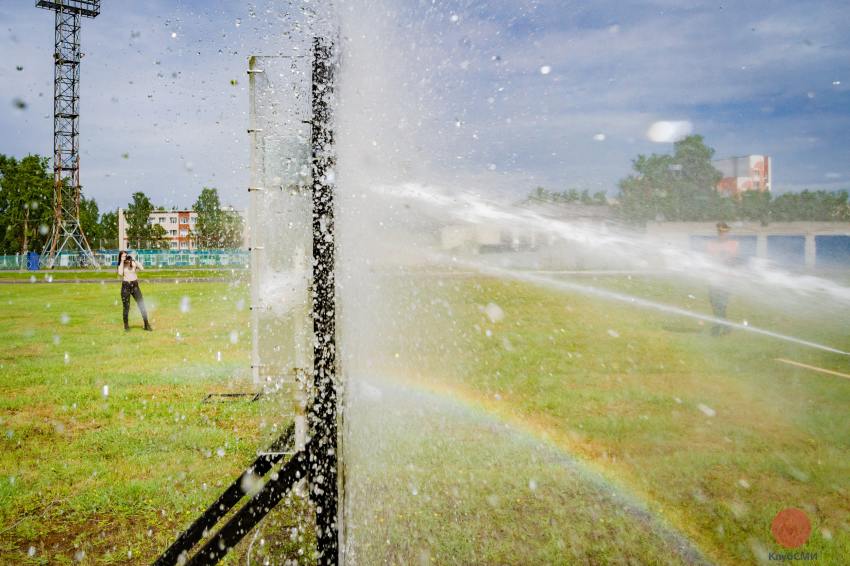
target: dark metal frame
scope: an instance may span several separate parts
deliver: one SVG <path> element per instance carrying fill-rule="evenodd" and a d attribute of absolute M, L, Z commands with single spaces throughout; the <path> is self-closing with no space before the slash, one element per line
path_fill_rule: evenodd
<path fill-rule="evenodd" d="M 225 516 L 244 496 L 243 483 L 248 476 L 264 477 L 275 464 L 282 460 L 288 448 L 292 446 L 294 435 L 294 424 L 289 426 L 286 430 L 269 449 L 269 452 L 260 455 L 225 491 L 190 527 L 186 529 L 170 547 L 153 563 L 157 566 L 172 566 L 180 561 L 180 556 L 187 556 L 189 552 L 221 518 Z M 198 555 L 204 555 L 202 550 Z"/>
<path fill-rule="evenodd" d="M 208 566 L 216 564 L 254 527 L 267 515 L 305 474 L 307 467 L 307 457 L 304 451 L 297 453 L 277 471 L 273 478 L 243 507 L 190 559 L 184 563 L 188 566 Z M 161 564 L 171 566 L 177 562 L 162 562 Z"/>
<path fill-rule="evenodd" d="M 68 246 L 81 255 L 84 263 L 94 266 L 94 256 L 81 226 L 79 212 L 80 196 L 79 123 L 79 87 L 81 58 L 80 43 L 81 17 L 95 18 L 100 12 L 100 1 L 70 0 L 47 1 L 39 0 L 35 6 L 55 11 L 54 88 L 54 145 L 53 154 L 54 176 L 54 217 L 52 229 L 42 254 L 42 264 L 49 268 L 54 267 L 57 256 Z"/>
<path fill-rule="evenodd" d="M 300 480 L 307 478 L 310 497 L 316 513 L 318 564 L 322 566 L 336 566 L 339 562 L 339 515 L 338 432 L 339 428 L 336 341 L 334 206 L 333 168 L 335 163 L 334 137 L 331 125 L 334 90 L 335 51 L 333 42 L 324 38 L 315 38 L 312 77 L 312 141 L 311 145 L 313 253 L 312 292 L 312 308 L 314 339 L 313 396 L 308 413 L 309 439 L 304 449 L 294 454 L 248 502 L 191 558 L 186 560 L 189 552 L 218 521 L 243 498 L 241 484 L 246 474 L 264 475 L 284 456 L 277 453 L 262 455 L 171 546 L 156 562 L 154 566 L 170 566 L 179 562 L 192 566 L 207 566 L 216 564 L 254 527 L 262 520 Z"/>
<path fill-rule="evenodd" d="M 95 18 L 100 12 L 100 0 L 58 0 L 54 1 L 44 0 L 38 0 L 35 6 L 57 11 L 64 11 L 70 13 L 75 13 L 87 17 Z"/>
<path fill-rule="evenodd" d="M 312 288 L 314 340 L 313 388 L 314 398 L 307 416 L 311 435 L 309 461 L 310 494 L 316 508 L 317 543 L 319 552 L 318 563 L 324 565 L 335 565 L 338 561 L 339 546 L 338 503 L 338 428 L 336 358 L 335 291 L 334 264 L 335 260 L 333 168 L 335 164 L 334 135 L 331 127 L 334 77 L 333 44 L 318 36 L 314 41 L 314 61 L 312 73 L 312 136 L 313 272 Z"/>

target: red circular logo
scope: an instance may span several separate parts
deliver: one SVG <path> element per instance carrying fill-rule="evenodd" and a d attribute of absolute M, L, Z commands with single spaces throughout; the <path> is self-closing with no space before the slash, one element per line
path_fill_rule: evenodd
<path fill-rule="evenodd" d="M 779 512 L 774 519 L 771 525 L 771 531 L 777 543 L 787 548 L 796 548 L 804 544 L 808 539 L 811 533 L 811 524 L 805 512 L 796 508 L 788 508 Z"/>

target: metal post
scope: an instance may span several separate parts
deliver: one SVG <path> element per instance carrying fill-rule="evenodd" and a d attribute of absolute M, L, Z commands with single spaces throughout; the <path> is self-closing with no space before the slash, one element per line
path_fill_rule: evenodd
<path fill-rule="evenodd" d="M 314 343 L 314 359 L 313 374 L 314 396 L 308 415 L 310 432 L 308 472 L 310 495 L 315 506 L 318 550 L 318 563 L 322 565 L 337 565 L 339 560 L 338 473 L 338 428 L 336 360 L 335 296 L 334 261 L 335 257 L 333 193 L 335 156 L 333 131 L 331 126 L 334 89 L 334 45 L 328 39 L 316 37 L 314 41 L 314 56 L 312 74 L 312 126 L 313 278 L 312 296 Z"/>
<path fill-rule="evenodd" d="M 82 55 L 80 48 L 81 17 L 95 18 L 100 12 L 100 0 L 80 0 L 70 3 L 59 1 L 39 0 L 35 6 L 55 11 L 54 84 L 54 215 L 52 231 L 43 251 L 43 264 L 49 268 L 54 267 L 58 255 L 68 247 L 79 254 L 83 263 L 94 265 L 94 257 L 81 226 L 79 213 L 80 201 L 79 118 L 79 90 L 80 66 Z"/>
<path fill-rule="evenodd" d="M 310 436 L 302 450 L 298 450 L 248 503 L 235 514 L 186 564 L 196 566 L 216 565 L 284 496 L 306 477 L 316 517 L 318 564 L 324 566 L 337 566 L 339 562 L 339 536 L 340 528 L 339 507 L 340 491 L 338 459 L 340 446 L 338 440 L 339 421 L 335 315 L 335 257 L 333 191 L 335 158 L 332 122 L 335 58 L 334 43 L 328 39 L 315 38 L 313 48 L 311 146 L 312 191 L 312 259 L 313 393 L 307 414 L 307 424 Z M 187 556 L 191 546 L 199 541 L 199 536 L 223 515 L 221 507 L 236 505 L 238 479 L 165 553 L 158 564 L 165 564 L 176 556 Z M 253 466 L 255 470 L 268 471 L 271 466 L 258 459 Z M 252 116 L 256 117 L 255 100 L 252 93 Z M 296 420 L 295 438 L 296 448 L 299 444 Z M 261 70 L 252 66 L 249 72 L 257 73 Z M 252 246 L 257 241 L 252 233 Z"/>
<path fill-rule="evenodd" d="M 251 358 L 252 380 L 255 386 L 260 386 L 260 370 L 261 362 L 259 351 L 260 270 L 263 265 L 263 240 L 259 231 L 258 212 L 261 201 L 260 196 L 263 177 L 263 165 L 262 161 L 264 157 L 262 131 L 258 130 L 257 119 L 257 74 L 264 71 L 258 68 L 258 57 L 251 56 L 248 61 L 249 93 L 249 126 L 248 131 L 250 138 L 250 176 L 249 195 L 250 201 L 249 212 L 250 300 L 252 343 Z"/>

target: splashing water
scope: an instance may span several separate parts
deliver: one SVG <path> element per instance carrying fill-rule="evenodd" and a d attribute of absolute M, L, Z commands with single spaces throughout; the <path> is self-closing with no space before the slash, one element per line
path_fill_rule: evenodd
<path fill-rule="evenodd" d="M 732 268 L 706 254 L 677 247 L 662 239 L 616 227 L 591 222 L 556 219 L 534 210 L 503 205 L 468 192 L 451 193 L 414 183 L 407 183 L 399 186 L 378 186 L 374 190 L 377 195 L 404 201 L 412 201 L 421 206 L 429 207 L 440 217 L 474 225 L 484 225 L 507 229 L 523 229 L 557 237 L 560 241 L 585 249 L 591 253 L 609 257 L 622 263 L 623 268 L 654 269 L 685 277 L 711 282 L 721 282 L 739 291 L 756 288 L 761 292 L 767 289 L 807 298 L 821 296 L 845 305 L 850 305 L 850 288 L 820 277 L 790 273 L 755 257 L 748 265 Z M 557 207 L 548 213 L 557 213 Z"/>
<path fill-rule="evenodd" d="M 812 331 L 811 321 L 831 309 L 840 313 L 850 308 L 850 288 L 838 281 L 787 271 L 760 259 L 737 267 L 613 221 L 603 223 L 570 217 L 554 206 L 509 204 L 537 180 L 512 153 L 548 119 L 546 92 L 570 80 L 570 62 L 553 56 L 513 58 L 511 52 L 485 51 L 489 35 L 476 28 L 470 15 L 424 3 L 414 9 L 421 23 L 392 3 L 339 2 L 342 54 L 336 122 L 338 162 L 332 176 L 336 184 L 338 349 L 344 412 L 340 464 L 345 474 L 342 545 L 348 563 L 550 561 L 589 562 L 595 550 L 648 563 L 663 554 L 673 562 L 696 563 L 727 556 L 721 533 L 770 523 L 750 492 L 777 499 L 805 496 L 786 479 L 818 477 L 808 464 L 796 461 L 778 473 L 772 459 L 807 453 L 800 398 L 834 410 L 844 395 L 831 380 L 820 393 L 801 367 L 773 363 L 777 341 L 802 347 L 810 367 L 844 363 L 846 340 Z M 309 71 L 297 54 L 283 61 L 257 61 L 252 131 L 262 133 L 252 155 L 252 229 L 262 241 L 253 241 L 254 378 L 274 400 L 262 416 L 264 430 L 277 431 L 292 419 L 302 432 L 312 366 L 310 291 L 309 128 L 305 128 Z M 562 278 L 566 255 L 581 253 L 601 274 L 623 285 L 649 274 L 662 284 L 649 288 L 650 298 L 607 287 L 583 271 L 581 283 Z M 734 295 L 734 321 L 697 312 L 697 293 L 671 295 L 681 281 L 707 287 L 723 283 Z M 650 120 L 632 129 L 641 142 L 670 143 L 696 127 L 690 121 L 655 123 Z M 620 123 L 589 123 L 581 139 L 594 148 L 607 148 L 623 141 Z M 771 339 L 702 339 L 681 318 Z M 288 37 L 287 54 L 309 50 L 299 34 L 318 29 L 308 17 Z M 457 84 L 484 75 L 494 83 L 478 85 L 479 99 L 466 101 L 457 96 Z M 453 233 L 472 233 L 493 249 L 473 250 L 445 243 Z M 819 450 L 840 445 L 835 436 L 821 430 L 814 442 Z M 538 238 L 545 253 L 512 245 L 527 234 Z M 556 154 L 564 147 L 548 140 L 535 151 Z M 752 557 L 745 546 L 728 551 L 743 563 Z M 832 483 L 842 484 L 839 465 L 829 464 Z M 486 138 L 505 149 L 501 155 L 488 154 Z M 520 535 L 528 531 L 552 534 L 532 542 Z M 759 490 L 746 488 L 740 479 L 758 477 Z M 770 457 L 733 460 L 729 454 L 764 454 Z M 696 533 L 697 545 L 679 533 Z"/>
<path fill-rule="evenodd" d="M 629 304 L 638 307 L 695 319 L 737 329 L 812 348 L 846 356 L 850 356 L 850 352 L 845 351 L 825 345 L 749 325 L 746 321 L 739 323 L 644 299 L 638 297 L 591 286 L 553 279 L 542 276 L 493 267 L 485 264 L 459 261 L 443 256 L 442 260 L 444 264 L 464 267 L 493 277 L 519 280 L 561 290 L 574 292 Z"/>

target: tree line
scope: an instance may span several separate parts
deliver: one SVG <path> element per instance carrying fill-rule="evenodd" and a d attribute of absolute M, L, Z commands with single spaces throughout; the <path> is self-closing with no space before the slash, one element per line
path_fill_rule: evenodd
<path fill-rule="evenodd" d="M 201 192 L 192 209 L 198 214 L 190 235 L 198 249 L 230 249 L 240 247 L 242 243 L 243 219 L 237 212 L 222 208 L 217 189 L 204 187 Z M 124 216 L 127 223 L 126 234 L 130 244 L 138 249 L 168 249 L 170 244 L 166 230 L 158 223 L 149 222 L 151 213 L 159 211 L 166 212 L 164 208 L 155 206 L 147 195 L 142 192 L 137 192 L 132 195 L 132 200 L 124 211 Z"/>
<path fill-rule="evenodd" d="M 724 195 L 715 189 L 723 175 L 711 163 L 715 150 L 705 144 L 701 135 L 691 135 L 674 144 L 673 154 L 639 155 L 632 163 L 633 172 L 619 183 L 618 209 L 624 220 L 636 223 L 651 221 L 730 221 L 734 220 L 757 221 L 764 224 L 777 221 L 850 221 L 850 204 L 847 191 L 806 190 L 798 193 L 787 193 L 777 196 L 768 192 L 746 191 L 734 197 Z"/>
<path fill-rule="evenodd" d="M 575 188 L 562 191 L 551 191 L 538 185 L 527 197 L 526 202 L 557 203 L 578 203 L 586 205 L 605 205 L 608 203 L 606 195 L 604 191 L 600 191 L 596 192 L 591 195 L 587 189 L 580 192 Z"/>
<path fill-rule="evenodd" d="M 53 223 L 53 175 L 48 158 L 36 155 L 28 155 L 20 159 L 0 154 L 0 254 L 25 253 L 29 251 L 41 252 L 50 236 Z M 193 208 L 199 215 L 190 236 L 198 248 L 238 248 L 242 241 L 243 220 L 238 213 L 222 208 L 217 189 L 204 187 Z M 148 196 L 141 192 L 136 192 L 124 212 L 130 245 L 139 249 L 167 249 L 169 245 L 166 231 L 158 224 L 149 222 L 150 212 L 166 210 L 154 205 Z M 118 245 L 118 210 L 100 212 L 96 200 L 80 196 L 80 220 L 82 229 L 92 249 L 115 249 Z"/>
<path fill-rule="evenodd" d="M 611 206 L 618 216 L 628 223 L 641 224 L 651 221 L 755 221 L 764 224 L 783 221 L 850 221 L 850 199 L 847 191 L 806 190 L 796 193 L 786 193 L 776 196 L 768 192 L 746 191 L 736 196 L 724 195 L 715 188 L 723 175 L 712 164 L 714 149 L 705 144 L 701 135 L 691 135 L 676 143 L 672 154 L 639 155 L 632 161 L 632 173 L 619 182 L 619 194 Z M 527 201 L 560 202 L 576 202 L 589 205 L 603 205 L 607 202 L 604 193 L 589 195 L 587 190 L 580 193 L 575 189 L 561 192 L 550 191 L 542 187 L 538 187 L 529 194 Z"/>
<path fill-rule="evenodd" d="M 35 155 L 29 155 L 20 159 L 0 154 L 0 254 L 24 253 L 31 251 L 41 252 L 51 234 L 53 223 L 53 175 L 48 158 Z M 91 246 L 96 248 L 111 247 L 118 238 L 117 212 L 106 212 L 101 214 L 95 200 L 80 196 L 80 221 L 84 232 Z"/>

